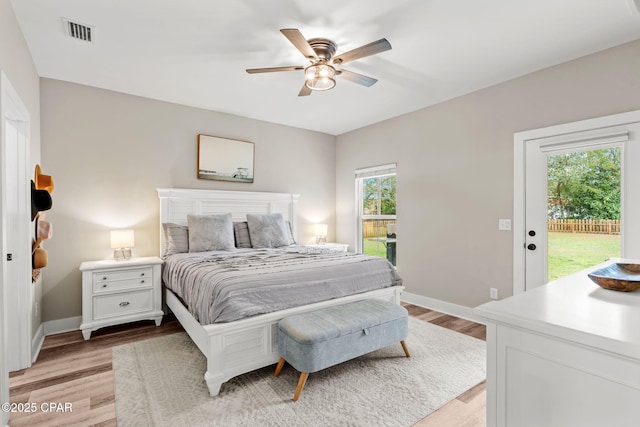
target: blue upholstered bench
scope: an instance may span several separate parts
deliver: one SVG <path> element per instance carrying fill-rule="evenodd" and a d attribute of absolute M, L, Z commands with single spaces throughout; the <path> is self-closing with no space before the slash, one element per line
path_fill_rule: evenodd
<path fill-rule="evenodd" d="M 400 342 L 406 356 L 411 357 L 404 341 L 408 333 L 408 313 L 404 307 L 387 301 L 371 299 L 326 308 L 287 317 L 280 320 L 278 327 L 278 346 L 281 357 L 273 375 L 279 375 L 286 361 L 301 373 L 293 400 L 297 401 L 309 374 L 343 362 L 395 343 Z"/>

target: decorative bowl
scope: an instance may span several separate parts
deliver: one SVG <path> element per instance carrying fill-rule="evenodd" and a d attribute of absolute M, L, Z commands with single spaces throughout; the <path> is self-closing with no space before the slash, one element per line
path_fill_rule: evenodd
<path fill-rule="evenodd" d="M 622 263 L 615 263 L 605 267 L 594 271 L 588 274 L 589 278 L 604 289 L 627 292 L 634 291 L 640 287 L 640 264 Z"/>

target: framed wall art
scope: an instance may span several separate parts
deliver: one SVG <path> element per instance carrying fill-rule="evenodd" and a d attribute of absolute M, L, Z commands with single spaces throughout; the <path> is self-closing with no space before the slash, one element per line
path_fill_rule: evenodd
<path fill-rule="evenodd" d="M 253 183 L 254 175 L 254 143 L 250 142 L 198 134 L 198 178 L 203 179 Z"/>

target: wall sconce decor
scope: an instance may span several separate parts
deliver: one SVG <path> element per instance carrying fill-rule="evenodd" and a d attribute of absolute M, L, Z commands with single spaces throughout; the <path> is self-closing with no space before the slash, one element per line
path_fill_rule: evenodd
<path fill-rule="evenodd" d="M 113 230 L 110 232 L 111 240 L 111 249 L 114 249 L 114 260 L 121 261 L 128 260 L 132 257 L 131 249 L 134 245 L 134 230 Z"/>
<path fill-rule="evenodd" d="M 326 242 L 326 238 L 328 230 L 328 228 L 327 224 L 315 224 L 314 229 L 314 233 L 316 237 L 316 244 L 325 244 Z"/>

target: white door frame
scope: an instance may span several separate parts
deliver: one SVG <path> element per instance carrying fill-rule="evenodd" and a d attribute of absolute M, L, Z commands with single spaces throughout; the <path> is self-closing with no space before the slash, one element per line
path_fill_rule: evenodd
<path fill-rule="evenodd" d="M 526 253 L 525 244 L 526 240 L 525 219 L 525 168 L 526 164 L 525 149 L 527 142 L 543 138 L 557 137 L 562 135 L 616 126 L 626 125 L 640 122 L 640 110 L 553 126 L 521 132 L 514 133 L 514 185 L 513 238 L 513 295 L 517 294 L 525 291 L 525 263 Z"/>
<path fill-rule="evenodd" d="M 30 114 L 18 94 L 2 70 L 0 70 L 0 160 L 0 224 L 0 306 L 2 319 L 0 330 L 0 402 L 9 402 L 9 393 L 8 374 L 9 366 L 7 362 L 8 340 L 11 335 L 12 342 L 19 342 L 18 348 L 11 351 L 18 351 L 20 364 L 26 367 L 31 366 L 31 349 L 32 321 L 31 317 L 32 289 L 30 278 L 31 261 L 30 252 L 30 223 L 25 220 L 25 229 L 17 232 L 24 237 L 16 245 L 12 245 L 16 255 L 13 262 L 19 262 L 19 268 L 25 271 L 24 283 L 18 283 L 17 301 L 13 300 L 16 294 L 9 301 L 7 283 L 7 243 L 5 211 L 4 201 L 5 187 L 10 184 L 5 181 L 6 135 L 5 120 L 9 119 L 19 123 L 20 131 L 25 137 L 25 163 L 20 169 L 25 171 L 24 182 L 20 184 L 25 186 L 25 193 L 28 182 L 27 172 L 29 157 L 29 133 Z M 18 312 L 17 327 L 8 329 L 7 308 L 9 304 L 18 305 Z M 25 212 L 29 212 L 28 197 L 25 197 L 25 204 L 22 208 Z M 0 416 L 0 424 L 5 424 L 7 419 L 1 418 L 8 414 L 2 412 Z"/>

